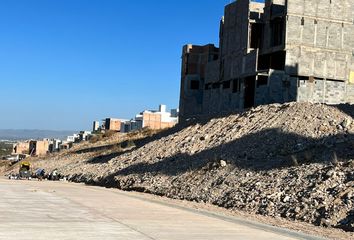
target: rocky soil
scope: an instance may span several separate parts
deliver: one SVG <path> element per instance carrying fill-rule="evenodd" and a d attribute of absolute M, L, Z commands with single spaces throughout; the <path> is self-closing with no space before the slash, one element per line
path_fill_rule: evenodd
<path fill-rule="evenodd" d="M 305 222 L 320 226 L 338 228 L 354 233 L 354 106 L 329 106 L 305 103 L 292 103 L 282 105 L 278 104 L 258 107 L 243 113 L 201 121 L 190 122 L 188 127 L 173 130 L 167 133 L 135 141 L 136 147 L 127 143 L 129 136 L 125 136 L 120 140 L 125 144 L 107 148 L 85 148 L 73 151 L 68 154 L 60 154 L 44 160 L 33 162 L 36 166 L 45 168 L 49 171 L 56 168 L 73 181 L 118 188 L 130 191 L 140 191 L 173 198 L 214 204 L 228 209 L 235 209 L 247 212 Z"/>

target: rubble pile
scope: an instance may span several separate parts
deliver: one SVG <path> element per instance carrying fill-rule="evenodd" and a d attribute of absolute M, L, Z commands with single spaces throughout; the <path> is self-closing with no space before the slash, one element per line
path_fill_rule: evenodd
<path fill-rule="evenodd" d="M 130 191 L 140 191 L 174 198 L 213 204 L 230 209 L 236 209 L 258 214 L 308 222 L 320 226 L 341 228 L 347 231 L 354 231 L 354 135 L 353 106 L 330 106 L 306 103 L 290 103 L 286 104 L 274 104 L 255 108 L 243 113 L 196 122 L 185 128 L 132 149 L 115 154 L 103 153 L 102 161 L 91 153 L 73 154 L 63 159 L 58 158 L 43 162 L 49 168 L 57 168 L 63 174 L 73 181 L 118 188 Z"/>

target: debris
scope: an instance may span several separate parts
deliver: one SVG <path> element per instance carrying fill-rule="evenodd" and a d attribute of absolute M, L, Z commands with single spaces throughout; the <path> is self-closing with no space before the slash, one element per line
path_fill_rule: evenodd
<path fill-rule="evenodd" d="M 353 196 L 354 166 L 354 137 L 349 130 L 353 128 L 353 109 L 347 114 L 335 107 L 317 104 L 303 103 L 288 103 L 260 106 L 244 113 L 202 121 L 171 134 L 143 144 L 132 150 L 117 154 L 108 151 L 63 154 L 48 160 L 39 161 L 35 163 L 50 171 L 57 170 L 70 181 L 81 182 L 119 188 L 123 190 L 137 190 L 178 199 L 209 203 L 230 209 L 235 209 L 253 213 L 299 221 L 330 227 L 342 228 L 349 231 L 354 231 Z"/>
<path fill-rule="evenodd" d="M 226 167 L 227 165 L 226 161 L 222 160 L 220 160 L 220 166 L 222 167 Z"/>

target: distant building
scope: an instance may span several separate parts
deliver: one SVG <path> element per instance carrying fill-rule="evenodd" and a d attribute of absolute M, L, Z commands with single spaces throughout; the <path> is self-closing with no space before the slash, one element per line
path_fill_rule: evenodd
<path fill-rule="evenodd" d="M 149 128 L 155 130 L 170 128 L 174 126 L 178 123 L 178 109 L 174 109 L 170 111 L 172 112 L 167 112 L 166 107 L 166 105 L 160 105 L 158 110 L 146 110 L 140 114 L 136 115 L 135 119 L 130 121 L 126 121 L 121 124 L 121 132 L 128 132 L 144 128 Z"/>
<path fill-rule="evenodd" d="M 30 142 L 28 141 L 24 142 L 19 142 L 15 144 L 14 143 L 13 150 L 13 154 L 29 154 L 30 152 Z"/>
<path fill-rule="evenodd" d="M 112 118 L 106 118 L 105 121 L 105 130 L 118 131 L 122 130 L 121 129 L 121 123 L 125 121 L 124 120 Z"/>
<path fill-rule="evenodd" d="M 121 132 L 124 133 L 125 133 L 137 130 L 142 129 L 142 121 L 138 120 L 129 120 L 131 121 L 126 121 L 121 123 Z"/>
<path fill-rule="evenodd" d="M 95 132 L 99 131 L 100 127 L 100 122 L 98 121 L 94 121 L 93 124 L 93 132 Z"/>
<path fill-rule="evenodd" d="M 60 145 L 62 142 L 62 140 L 58 139 L 52 139 L 50 142 L 49 151 L 52 152 L 58 152 L 60 149 Z"/>
<path fill-rule="evenodd" d="M 67 138 L 67 142 L 69 142 L 73 143 L 79 141 L 80 137 L 79 134 L 73 134 L 72 136 L 68 136 Z"/>
<path fill-rule="evenodd" d="M 49 141 L 45 140 L 40 141 L 34 140 L 35 141 L 30 141 L 30 155 L 35 156 L 43 156 L 47 154 L 48 154 L 49 150 Z"/>
<path fill-rule="evenodd" d="M 168 128 L 170 128 L 174 126 L 178 123 L 178 117 L 173 117 L 171 116 L 171 112 L 167 112 L 166 109 L 166 105 L 160 105 L 158 111 L 145 111 L 141 113 L 140 117 L 135 118 L 138 120 L 142 120 L 142 125 L 143 129 L 145 127 L 156 130 Z"/>
<path fill-rule="evenodd" d="M 79 141 L 86 141 L 88 140 L 90 135 L 91 135 L 91 132 L 89 131 L 81 131 L 79 134 Z"/>

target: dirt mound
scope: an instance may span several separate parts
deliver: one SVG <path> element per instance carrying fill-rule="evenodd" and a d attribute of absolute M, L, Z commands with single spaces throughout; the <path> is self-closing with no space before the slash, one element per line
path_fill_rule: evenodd
<path fill-rule="evenodd" d="M 40 162 L 48 168 L 57 168 L 72 180 L 129 190 L 141 191 L 181 199 L 210 203 L 230 209 L 238 209 L 253 213 L 307 222 L 328 227 L 336 227 L 354 232 L 354 137 L 353 106 L 331 106 L 305 103 L 291 103 L 282 105 L 278 104 L 258 107 L 243 113 L 215 119 L 201 123 L 197 123 L 155 140 L 118 152 L 101 152 L 94 156 L 84 152 Z"/>

